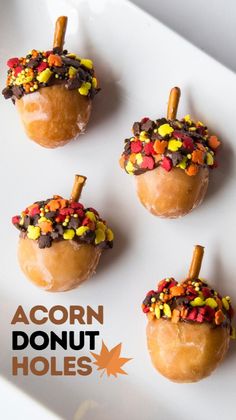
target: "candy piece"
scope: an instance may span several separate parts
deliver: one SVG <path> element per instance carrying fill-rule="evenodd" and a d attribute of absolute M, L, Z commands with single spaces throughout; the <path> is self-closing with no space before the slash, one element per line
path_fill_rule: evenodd
<path fill-rule="evenodd" d="M 168 143 L 168 150 L 169 150 L 173 152 L 178 151 L 179 147 L 180 149 L 182 145 L 182 142 L 179 140 L 171 139 Z"/>
<path fill-rule="evenodd" d="M 165 151 L 167 147 L 168 143 L 168 142 L 164 140 L 160 141 L 162 140 L 156 140 L 153 147 L 154 147 L 154 151 L 159 154 L 163 154 Z"/>
<path fill-rule="evenodd" d="M 37 76 L 37 80 L 41 83 L 47 83 L 49 79 L 53 73 L 49 68 L 48 68 L 43 71 Z"/>
<path fill-rule="evenodd" d="M 92 69 L 93 67 L 93 61 L 89 59 L 81 59 L 80 62 L 80 64 L 89 69 Z"/>
<path fill-rule="evenodd" d="M 155 305 L 155 315 L 157 319 L 160 319 L 161 315 L 161 313 L 159 305 Z"/>
<path fill-rule="evenodd" d="M 215 150 L 219 147 L 221 143 L 218 138 L 218 137 L 213 135 L 211 136 L 210 136 L 208 140 L 208 144 L 211 149 Z"/>
<path fill-rule="evenodd" d="M 88 95 L 89 91 L 91 88 L 91 83 L 88 82 L 84 82 L 78 90 L 81 95 L 86 96 Z"/>
<path fill-rule="evenodd" d="M 214 159 L 212 155 L 210 154 L 212 153 L 207 153 L 207 165 L 212 166 L 214 163 Z"/>
<path fill-rule="evenodd" d="M 142 151 L 142 142 L 140 140 L 136 140 L 136 141 L 131 142 L 131 152 L 134 153 L 138 153 Z"/>
<path fill-rule="evenodd" d="M 48 68 L 48 66 L 47 62 L 43 62 L 45 61 L 41 62 L 39 66 L 37 68 L 38 73 L 41 73 L 43 71 L 47 68 Z"/>
<path fill-rule="evenodd" d="M 161 164 L 162 168 L 163 168 L 167 171 L 169 172 L 172 168 L 173 164 L 172 166 L 172 160 L 168 157 L 164 157 L 164 158 Z"/>
<path fill-rule="evenodd" d="M 184 171 L 190 176 L 193 176 L 197 174 L 199 169 L 198 170 L 198 166 L 195 164 L 190 164 L 188 168 Z"/>
<path fill-rule="evenodd" d="M 111 229 L 107 229 L 106 232 L 106 237 L 109 242 L 112 242 L 114 239 L 114 234 L 112 230 Z M 103 228 L 102 230 L 104 230 Z"/>
<path fill-rule="evenodd" d="M 217 308 L 218 305 L 215 299 L 211 298 L 207 298 L 205 301 L 205 305 L 207 305 L 212 308 L 214 309 Z"/>
<path fill-rule="evenodd" d="M 158 133 L 163 137 L 164 137 L 172 133 L 175 130 L 168 124 L 165 124 L 161 125 L 158 129 Z"/>
<path fill-rule="evenodd" d="M 97 219 L 96 218 L 95 214 L 91 211 L 87 211 L 85 214 L 87 218 L 89 218 L 91 221 L 96 222 Z"/>
<path fill-rule="evenodd" d="M 153 169 L 155 164 L 154 159 L 150 156 L 145 156 L 143 159 L 142 163 L 141 164 L 141 168 L 146 169 Z"/>
<path fill-rule="evenodd" d="M 35 240 L 39 238 L 40 234 L 40 227 L 29 225 L 27 231 L 27 237 L 30 239 Z"/>
<path fill-rule="evenodd" d="M 69 72 L 69 77 L 75 77 L 77 73 L 77 69 L 75 67 L 71 66 L 69 68 L 68 74 Z"/>
<path fill-rule="evenodd" d="M 11 68 L 16 67 L 18 65 L 19 61 L 19 59 L 15 57 L 16 58 L 12 58 L 7 61 L 7 66 Z"/>
<path fill-rule="evenodd" d="M 132 174 L 134 170 L 134 164 L 133 166 L 132 162 L 129 161 L 126 165 L 125 170 L 126 168 L 126 171 L 130 174 Z"/>
<path fill-rule="evenodd" d="M 215 321 L 216 325 L 218 325 L 222 324 L 225 319 L 225 317 L 221 309 L 219 310 L 215 313 Z"/>
<path fill-rule="evenodd" d="M 229 304 L 228 300 L 226 298 L 222 298 L 222 302 L 225 309 L 228 311 L 230 307 Z"/>
<path fill-rule="evenodd" d="M 75 235 L 75 231 L 72 229 L 69 229 L 65 230 L 65 231 L 63 235 L 63 238 L 66 240 L 71 240 L 73 239 Z"/>
<path fill-rule="evenodd" d="M 106 240 L 104 239 L 106 238 L 104 230 L 100 229 L 96 229 L 95 232 L 96 237 L 95 240 L 95 244 L 98 244 Z"/>
<path fill-rule="evenodd" d="M 149 156 L 150 154 L 151 156 L 154 152 L 153 144 L 151 143 L 147 143 L 146 145 L 145 143 L 144 149 L 144 153 Z"/>
<path fill-rule="evenodd" d="M 89 229 L 87 226 L 82 226 L 77 229 L 76 230 L 76 234 L 77 236 L 81 236 L 85 234 Z"/>
<path fill-rule="evenodd" d="M 168 316 L 166 317 L 171 318 L 171 311 L 170 306 L 166 303 L 164 303 L 163 307 L 164 305 L 164 307 L 163 311 L 165 316 Z"/>
<path fill-rule="evenodd" d="M 204 301 L 201 297 L 197 297 L 192 301 L 191 300 L 190 305 L 194 307 L 197 306 L 202 306 L 206 303 Z"/>
<path fill-rule="evenodd" d="M 203 152 L 200 150 L 194 150 L 192 154 L 192 162 L 197 163 L 200 165 L 202 165 L 204 162 L 204 152 Z"/>
<path fill-rule="evenodd" d="M 50 54 L 48 58 L 48 63 L 50 67 L 53 66 L 60 67 L 62 64 L 62 60 L 60 56 L 56 54 Z"/>

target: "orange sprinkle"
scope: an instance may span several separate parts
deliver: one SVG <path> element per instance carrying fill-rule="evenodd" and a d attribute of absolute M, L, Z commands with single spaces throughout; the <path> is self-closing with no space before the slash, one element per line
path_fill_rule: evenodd
<path fill-rule="evenodd" d="M 44 233 L 52 232 L 52 230 L 53 230 L 51 221 L 42 221 L 44 222 L 40 222 L 39 225 L 40 228 L 43 234 Z"/>
<path fill-rule="evenodd" d="M 60 56 L 52 54 L 50 54 L 48 58 L 49 67 L 50 66 L 56 66 L 60 67 L 62 64 L 62 60 Z"/>
<path fill-rule="evenodd" d="M 50 210 L 51 211 L 55 211 L 60 208 L 60 204 L 59 200 L 54 200 L 56 199 L 52 200 L 47 204 L 47 206 Z"/>
<path fill-rule="evenodd" d="M 153 147 L 154 147 L 155 152 L 159 154 L 163 154 L 164 153 L 166 148 L 168 144 L 168 142 L 164 140 L 163 141 L 159 140 L 156 140 Z"/>
<path fill-rule="evenodd" d="M 215 321 L 216 325 L 219 325 L 224 321 L 225 317 L 221 309 L 219 309 L 215 314 Z"/>
<path fill-rule="evenodd" d="M 221 143 L 218 139 L 217 136 L 212 135 L 208 140 L 208 144 L 211 149 L 215 150 L 219 147 Z"/>
<path fill-rule="evenodd" d="M 174 296 L 180 296 L 184 294 L 185 292 L 184 287 L 180 285 L 181 286 L 175 286 L 170 289 L 171 295 Z"/>
<path fill-rule="evenodd" d="M 198 143 L 196 143 L 198 149 L 199 149 L 204 152 L 206 152 L 206 148 L 202 145 L 204 144 Z"/>
<path fill-rule="evenodd" d="M 186 175 L 192 176 L 196 175 L 198 172 L 198 166 L 195 164 L 190 164 L 190 166 L 184 171 L 188 174 Z"/>
<path fill-rule="evenodd" d="M 171 322 L 176 323 L 179 321 L 180 317 L 180 311 L 176 309 L 175 308 L 172 312 Z"/>
<path fill-rule="evenodd" d="M 134 153 L 132 153 L 129 158 L 130 162 L 134 164 L 136 161 L 136 154 Z"/>
<path fill-rule="evenodd" d="M 124 169 L 124 165 L 125 159 L 124 155 L 122 155 L 119 160 L 120 167 L 123 169 Z"/>
<path fill-rule="evenodd" d="M 195 163 L 199 163 L 197 164 L 202 165 L 204 162 L 204 152 L 200 150 L 196 149 L 198 150 L 194 150 L 192 154 L 192 162 Z"/>

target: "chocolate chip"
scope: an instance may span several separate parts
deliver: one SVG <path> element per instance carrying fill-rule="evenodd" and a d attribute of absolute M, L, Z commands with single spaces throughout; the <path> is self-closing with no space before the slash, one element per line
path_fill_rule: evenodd
<path fill-rule="evenodd" d="M 14 96 L 18 99 L 19 99 L 23 96 L 23 92 L 24 93 L 22 88 L 19 86 L 15 86 L 17 85 L 13 86 L 12 91 Z"/>
<path fill-rule="evenodd" d="M 59 47 L 54 47 L 53 50 L 53 54 L 59 54 L 59 56 L 62 52 L 62 49 Z"/>
<path fill-rule="evenodd" d="M 133 132 L 135 136 L 139 135 L 141 130 L 140 129 L 140 124 L 139 122 L 135 122 L 133 125 Z"/>
<path fill-rule="evenodd" d="M 30 60 L 27 64 L 27 65 L 29 68 L 33 68 L 33 69 L 37 67 L 39 63 L 38 59 L 37 59 L 33 58 L 35 59 L 30 59 Z"/>
<path fill-rule="evenodd" d="M 59 233 L 55 231 L 54 230 L 51 234 L 51 238 L 54 240 L 59 238 Z"/>
<path fill-rule="evenodd" d="M 154 122 L 153 121 L 149 119 L 150 120 L 148 120 L 144 123 L 141 125 L 141 129 L 142 131 L 146 131 L 148 132 L 149 130 L 153 129 L 154 125 Z"/>
<path fill-rule="evenodd" d="M 80 62 L 78 60 L 67 57 L 62 56 L 61 58 L 62 58 L 63 63 L 67 65 L 68 66 L 72 66 L 76 68 L 78 68 L 80 66 Z"/>
<path fill-rule="evenodd" d="M 63 226 L 62 225 L 58 223 L 57 225 L 56 223 L 55 229 L 56 233 L 57 231 L 59 235 L 63 236 L 64 230 L 63 231 Z"/>
<path fill-rule="evenodd" d="M 11 98 L 13 94 L 12 89 L 13 88 L 7 87 L 3 89 L 2 92 L 3 95 L 5 99 L 7 99 Z"/>
<path fill-rule="evenodd" d="M 53 219 L 55 217 L 56 213 L 56 211 L 50 211 L 46 213 L 47 220 L 48 219 Z"/>
<path fill-rule="evenodd" d="M 71 229 L 71 228 L 76 230 L 80 225 L 80 221 L 79 218 L 77 218 L 71 217 L 71 218 L 68 224 L 68 228 Z"/>
<path fill-rule="evenodd" d="M 70 90 L 79 88 L 82 84 L 82 81 L 74 77 L 72 78 L 67 80 L 66 85 L 65 83 L 65 87 L 69 89 Z"/>
<path fill-rule="evenodd" d="M 38 240 L 38 245 L 40 249 L 48 247 L 48 249 L 51 245 L 52 240 L 50 236 L 48 235 L 41 235 Z"/>

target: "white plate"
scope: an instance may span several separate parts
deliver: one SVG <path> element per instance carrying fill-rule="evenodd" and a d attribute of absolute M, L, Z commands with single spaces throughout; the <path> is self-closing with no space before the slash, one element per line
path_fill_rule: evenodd
<path fill-rule="evenodd" d="M 94 59 L 102 88 L 101 93 L 95 98 L 92 118 L 86 134 L 78 140 L 58 150 L 46 150 L 29 141 L 24 134 L 13 105 L 1 99 L 1 222 L 1 312 L 1 374 L 44 406 L 62 418 L 115 420 L 132 418 L 136 420 L 156 418 L 160 419 L 191 420 L 229 418 L 234 409 L 235 389 L 235 343 L 233 343 L 225 361 L 211 377 L 199 383 L 187 385 L 173 384 L 158 374 L 152 366 L 146 349 L 145 334 L 146 320 L 139 307 L 147 290 L 154 287 L 158 279 L 171 275 L 180 280 L 186 275 L 194 244 L 199 243 L 206 246 L 202 275 L 223 292 L 231 295 L 236 304 L 235 267 L 235 216 L 236 212 L 235 183 L 236 124 L 234 114 L 236 106 L 236 80 L 235 75 L 127 1 L 103 0 L 15 1 L 1 3 L 1 86 L 4 85 L 7 58 L 23 54 L 33 48 L 48 49 L 52 40 L 54 21 L 59 14 L 67 14 L 69 18 L 66 46 L 69 50 Z M 169 89 L 176 84 L 182 88 L 179 116 L 189 113 L 203 121 L 222 138 L 224 146 L 220 158 L 220 168 L 212 173 L 209 190 L 203 205 L 191 214 L 179 220 L 161 220 L 150 215 L 137 201 L 132 178 L 119 169 L 118 161 L 125 137 L 129 136 L 133 121 L 145 116 L 158 117 L 165 115 Z M 37 289 L 26 280 L 18 267 L 16 258 L 17 232 L 11 225 L 11 217 L 33 201 L 56 194 L 69 195 L 74 175 L 78 172 L 89 177 L 81 201 L 97 208 L 113 227 L 116 234 L 115 249 L 105 252 L 96 275 L 79 289 L 63 294 L 49 294 Z M 122 341 L 124 356 L 134 358 L 124 366 L 129 375 L 116 378 L 100 378 L 97 372 L 87 377 L 12 377 L 11 372 L 11 319 L 16 308 L 20 303 L 26 310 L 36 304 L 53 305 L 105 305 L 105 322 L 101 330 L 101 337 L 110 348 Z M 4 420 L 14 418 L 12 404 L 6 397 L 0 408 L 4 411 Z M 21 353 L 30 357 L 38 353 L 32 350 Z M 44 329 L 48 331 L 55 327 L 47 323 Z M 33 331 L 36 326 L 27 326 L 24 330 Z M 25 419 L 19 407 L 18 418 Z M 101 339 L 95 350 L 100 351 Z M 40 354 L 51 356 L 46 350 Z M 67 355 L 76 354 L 68 350 Z M 65 355 L 58 351 L 58 357 Z"/>

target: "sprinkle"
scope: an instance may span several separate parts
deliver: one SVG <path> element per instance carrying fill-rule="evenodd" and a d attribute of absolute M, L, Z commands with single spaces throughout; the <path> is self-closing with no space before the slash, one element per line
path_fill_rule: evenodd
<path fill-rule="evenodd" d="M 189 114 L 188 114 L 184 117 L 184 121 L 188 123 L 190 126 L 192 123 L 192 122 L 191 118 Z"/>
<path fill-rule="evenodd" d="M 216 150 L 220 145 L 221 144 L 218 138 L 216 138 L 218 137 L 213 135 L 211 136 L 210 136 L 208 140 L 208 144 L 211 149 Z"/>
<path fill-rule="evenodd" d="M 37 77 L 37 79 L 40 83 L 44 83 L 48 82 L 49 79 L 53 73 L 48 67 L 47 69 L 46 69 L 40 73 Z"/>
<path fill-rule="evenodd" d="M 190 176 L 193 176 L 197 174 L 198 172 L 198 166 L 195 164 L 190 164 L 188 168 L 184 171 Z"/>
<path fill-rule="evenodd" d="M 175 130 L 168 124 L 165 124 L 161 125 L 158 129 L 158 133 L 163 137 L 164 137 L 172 133 Z"/>
<path fill-rule="evenodd" d="M 181 162 L 176 166 L 179 167 L 182 169 L 185 169 L 187 165 L 187 157 L 184 157 Z"/>
<path fill-rule="evenodd" d="M 156 298 L 154 297 L 152 297 L 151 300 L 152 303 L 156 302 Z"/>
<path fill-rule="evenodd" d="M 134 153 L 138 153 L 142 151 L 142 142 L 139 140 L 135 140 L 137 141 L 132 141 L 131 144 L 131 152 Z"/>
<path fill-rule="evenodd" d="M 40 227 L 29 225 L 27 231 L 27 237 L 30 239 L 35 240 L 39 238 L 40 234 Z"/>
<path fill-rule="evenodd" d="M 226 298 L 222 298 L 222 302 L 225 309 L 228 310 L 229 310 L 229 304 L 227 299 Z"/>
<path fill-rule="evenodd" d="M 95 240 L 95 244 L 98 244 L 106 240 L 104 239 L 106 238 L 105 235 L 104 230 L 100 229 L 96 229 L 95 232 L 96 237 Z"/>
<path fill-rule="evenodd" d="M 225 317 L 222 311 L 223 310 L 218 310 L 215 314 L 215 321 L 216 325 L 218 325 L 222 324 L 223 320 L 224 322 Z"/>
<path fill-rule="evenodd" d="M 155 305 L 155 315 L 157 319 L 160 319 L 161 316 L 160 307 L 159 305 Z"/>
<path fill-rule="evenodd" d="M 86 226 L 82 226 L 76 229 L 76 234 L 77 236 L 81 236 L 85 234 L 84 233 L 88 231 L 90 229 Z"/>
<path fill-rule="evenodd" d="M 168 157 L 164 157 L 164 158 L 161 165 L 163 169 L 164 168 L 168 173 L 172 168 L 173 164 L 172 165 L 172 160 Z"/>
<path fill-rule="evenodd" d="M 75 76 L 77 73 L 77 69 L 75 67 L 71 66 L 69 68 L 68 74 L 69 72 L 69 77 L 75 77 Z"/>
<path fill-rule="evenodd" d="M 126 166 L 125 168 L 126 170 L 129 174 L 133 174 L 134 168 L 133 164 L 129 161 Z"/>
<path fill-rule="evenodd" d="M 153 157 L 149 156 L 145 156 L 144 158 L 143 156 L 143 160 L 141 164 L 141 168 L 146 169 L 153 169 L 154 167 L 154 163 L 155 165 Z"/>
<path fill-rule="evenodd" d="M 178 151 L 178 149 L 182 146 L 182 142 L 179 140 L 171 139 L 168 143 L 168 150 L 172 151 L 173 152 Z"/>
<path fill-rule="evenodd" d="M 89 91 L 91 88 L 91 83 L 87 82 L 84 82 L 78 90 L 81 95 L 86 96 L 87 96 Z"/>
<path fill-rule="evenodd" d="M 168 143 L 168 142 L 164 140 L 160 141 L 162 140 L 156 140 L 153 147 L 154 147 L 154 151 L 159 154 L 163 154 L 165 151 L 167 147 Z"/>
<path fill-rule="evenodd" d="M 166 303 L 164 303 L 164 310 L 163 308 L 164 315 L 168 317 L 169 318 L 171 318 L 171 311 L 170 306 Z"/>
<path fill-rule="evenodd" d="M 215 309 L 218 305 L 215 299 L 211 298 L 207 298 L 205 301 L 205 303 L 206 305 L 211 307 L 211 308 Z"/>
<path fill-rule="evenodd" d="M 112 230 L 111 229 L 107 229 L 106 232 L 106 239 L 110 242 L 112 242 L 114 239 L 114 234 Z"/>
<path fill-rule="evenodd" d="M 98 84 L 97 80 L 94 76 L 92 79 L 92 87 L 96 89 Z"/>
<path fill-rule="evenodd" d="M 63 238 L 66 240 L 71 240 L 73 239 L 75 235 L 75 231 L 72 229 L 69 229 L 65 230 L 65 231 L 63 235 Z"/>
<path fill-rule="evenodd" d="M 205 303 L 203 299 L 199 297 L 197 297 L 192 301 L 191 300 L 190 305 L 194 307 L 195 306 L 203 306 Z"/>
<path fill-rule="evenodd" d="M 91 221 L 96 222 L 96 218 L 95 214 L 91 211 L 87 211 L 85 214 L 87 218 L 88 217 Z"/>
<path fill-rule="evenodd" d="M 80 64 L 89 69 L 92 69 L 93 67 L 93 61 L 89 59 L 81 59 Z"/>
<path fill-rule="evenodd" d="M 207 153 L 207 165 L 212 166 L 214 164 L 214 160 L 213 156 L 209 153 Z"/>

